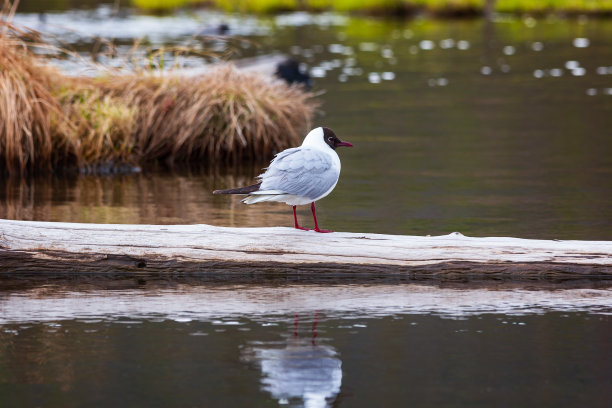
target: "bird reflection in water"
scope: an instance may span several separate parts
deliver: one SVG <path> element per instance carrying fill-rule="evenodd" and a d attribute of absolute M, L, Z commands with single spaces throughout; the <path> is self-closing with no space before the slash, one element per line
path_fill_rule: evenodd
<path fill-rule="evenodd" d="M 336 350 L 331 346 L 318 344 L 317 335 L 318 317 L 316 313 L 309 334 L 300 338 L 298 319 L 295 315 L 293 336 L 283 342 L 270 342 L 253 344 L 243 349 L 243 357 L 246 361 L 255 363 L 259 366 L 263 375 L 262 382 L 262 389 L 270 393 L 281 405 L 310 408 L 328 407 L 333 403 L 340 391 L 342 376 L 341 361 Z"/>

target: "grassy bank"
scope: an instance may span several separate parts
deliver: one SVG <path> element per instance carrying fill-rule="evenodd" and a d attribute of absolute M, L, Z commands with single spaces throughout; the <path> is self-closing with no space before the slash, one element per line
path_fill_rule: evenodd
<path fill-rule="evenodd" d="M 552 13 L 575 14 L 587 13 L 592 14 L 607 14 L 612 13 L 612 0 L 207 0 L 131 0 L 132 4 L 143 9 L 160 10 L 192 5 L 209 5 L 234 12 L 265 13 L 271 13 L 302 10 L 313 11 L 335 11 L 393 15 L 410 15 L 418 13 L 427 13 L 435 15 L 474 15 L 483 14 L 488 6 L 493 11 L 508 13 L 518 13 L 545 14 Z"/>
<path fill-rule="evenodd" d="M 100 166 L 127 164 L 142 165 L 152 161 L 212 163 L 250 159 L 268 160 L 273 153 L 298 143 L 307 128 L 316 105 L 311 93 L 253 73 L 244 73 L 230 65 L 220 65 L 197 77 L 186 77 L 170 74 L 159 77 L 148 71 L 127 75 L 105 75 L 97 78 L 69 77 L 44 64 L 40 57 L 31 52 L 15 27 L 11 28 L 0 36 L 0 164 L 0 170 L 13 174 L 22 174 L 29 171 L 67 167 L 90 169 Z"/>

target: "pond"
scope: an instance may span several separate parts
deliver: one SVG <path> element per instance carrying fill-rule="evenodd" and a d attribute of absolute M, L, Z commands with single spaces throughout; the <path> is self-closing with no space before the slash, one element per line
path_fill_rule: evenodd
<path fill-rule="evenodd" d="M 106 277 L 0 275 L 0 405 L 9 407 L 144 406 L 264 407 L 268 406 L 345 407 L 400 406 L 612 406 L 612 293 L 608 282 L 411 282 L 393 278 L 378 283 L 353 280 L 307 281 L 289 278 L 236 283 L 204 276 L 175 276 L 170 269 L 167 276 Z M 26 0 L 14 21 L 45 30 L 86 55 L 100 37 L 113 38 L 119 53 L 127 52 L 135 39 L 145 37 L 149 46 L 193 44 L 195 34 L 228 23 L 231 39 L 202 43 L 223 52 L 230 45 L 240 52 L 232 59 L 281 53 L 300 59 L 312 74 L 322 107 L 313 124 L 327 126 L 356 147 L 340 151 L 343 171 L 335 191 L 317 205 L 320 226 L 333 230 L 433 236 L 458 231 L 466 235 L 558 239 L 612 240 L 612 20 L 497 17 L 492 23 L 479 20 L 380 20 L 334 15 L 295 14 L 256 18 L 198 10 L 167 16 L 142 15 L 95 2 L 80 10 L 44 10 L 39 3 Z M 0 218 L 70 222 L 167 224 L 198 223 L 238 227 L 292 225 L 291 208 L 282 204 L 242 205 L 237 197 L 212 196 L 212 190 L 249 184 L 267 163 L 248 163 L 233 169 L 205 162 L 200 166 L 145 170 L 136 174 L 108 176 L 50 174 L 26 179 L 0 178 Z M 83 68 L 71 60 L 55 61 L 66 70 Z M 199 68 L 204 61 L 189 56 L 185 64 Z M 298 214 L 310 225 L 308 208 Z"/>
<path fill-rule="evenodd" d="M 159 17 L 113 12 L 110 6 L 86 10 L 47 13 L 43 19 L 36 13 L 18 14 L 14 21 L 43 29 L 84 53 L 93 49 L 99 36 L 113 38 L 119 54 L 131 48 L 133 41 L 144 36 L 150 47 L 200 43 L 195 35 L 223 22 L 229 26 L 230 39 L 201 45 L 239 51 L 239 58 L 283 52 L 307 64 L 323 107 L 313 123 L 333 128 L 340 138 L 352 142 L 356 148 L 341 150 L 342 172 L 335 192 L 317 204 L 322 227 L 340 231 L 425 235 L 437 235 L 458 231 L 466 235 L 595 240 L 612 239 L 612 137 L 612 20 L 512 19 L 501 16 L 491 23 L 480 20 L 424 20 L 392 21 L 345 17 L 333 14 L 311 15 L 300 13 L 264 18 L 245 17 L 202 11 Z M 109 223 L 202 223 L 226 226 L 292 226 L 291 209 L 283 204 L 240 205 L 239 197 L 213 196 L 211 190 L 249 184 L 267 163 L 248 164 L 237 170 L 206 162 L 201 170 L 148 171 L 132 176 L 104 177 L 42 177 L 26 181 L 3 180 L 0 189 L 0 218 Z M 189 57 L 187 66 L 203 65 L 201 58 Z M 55 61 L 69 70 L 75 68 L 64 60 Z M 301 214 L 310 222 L 307 208 Z"/>

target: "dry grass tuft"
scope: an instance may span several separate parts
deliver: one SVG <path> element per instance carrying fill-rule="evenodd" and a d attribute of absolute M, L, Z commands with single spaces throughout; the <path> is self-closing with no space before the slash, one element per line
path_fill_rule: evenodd
<path fill-rule="evenodd" d="M 39 169 L 66 166 L 92 168 L 101 163 L 138 164 L 160 160 L 168 163 L 194 161 L 210 164 L 220 162 L 235 163 L 241 160 L 267 160 L 276 152 L 297 144 L 310 125 L 310 120 L 317 106 L 312 93 L 256 73 L 242 72 L 229 64 L 215 67 L 198 77 L 181 76 L 175 73 L 157 76 L 149 72 L 126 75 L 107 75 L 96 79 L 68 77 L 43 64 L 40 57 L 31 52 L 18 29 L 0 19 L 0 140 L 0 170 L 15 175 Z"/>
<path fill-rule="evenodd" d="M 271 81 L 259 74 L 241 72 L 230 64 L 213 68 L 204 75 L 196 78 L 169 76 L 161 78 L 150 75 L 134 75 L 99 79 L 95 84 L 106 93 L 123 101 L 129 106 L 137 107 L 138 115 L 136 134 L 136 145 L 142 156 L 148 160 L 159 159 L 174 161 L 194 160 L 209 161 L 219 160 L 235 161 L 246 158 L 263 159 L 269 158 L 273 153 L 298 143 L 303 132 L 308 126 L 315 107 L 311 95 L 296 87 L 291 87 L 279 81 Z"/>
<path fill-rule="evenodd" d="M 65 155 L 67 146 L 55 131 L 65 130 L 62 111 L 58 101 L 51 92 L 53 88 L 53 77 L 56 73 L 52 69 L 38 65 L 33 55 L 24 45 L 22 41 L 14 39 L 3 33 L 0 37 L 0 166 L 10 173 L 23 173 L 30 168 L 50 167 L 57 155 Z"/>

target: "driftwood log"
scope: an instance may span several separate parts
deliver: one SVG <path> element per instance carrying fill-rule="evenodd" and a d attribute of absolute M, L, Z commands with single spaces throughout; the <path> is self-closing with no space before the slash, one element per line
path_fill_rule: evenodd
<path fill-rule="evenodd" d="M 94 274 L 133 273 L 173 274 L 194 273 L 204 276 L 244 277 L 249 276 L 323 276 L 400 277 L 412 279 L 477 277 L 504 278 L 578 278 L 601 279 L 612 278 L 612 241 L 539 240 L 497 237 L 477 238 L 455 233 L 442 236 L 407 236 L 340 232 L 323 234 L 282 227 L 266 228 L 232 228 L 203 225 L 112 225 L 0 220 L 0 274 L 29 273 Z"/>

